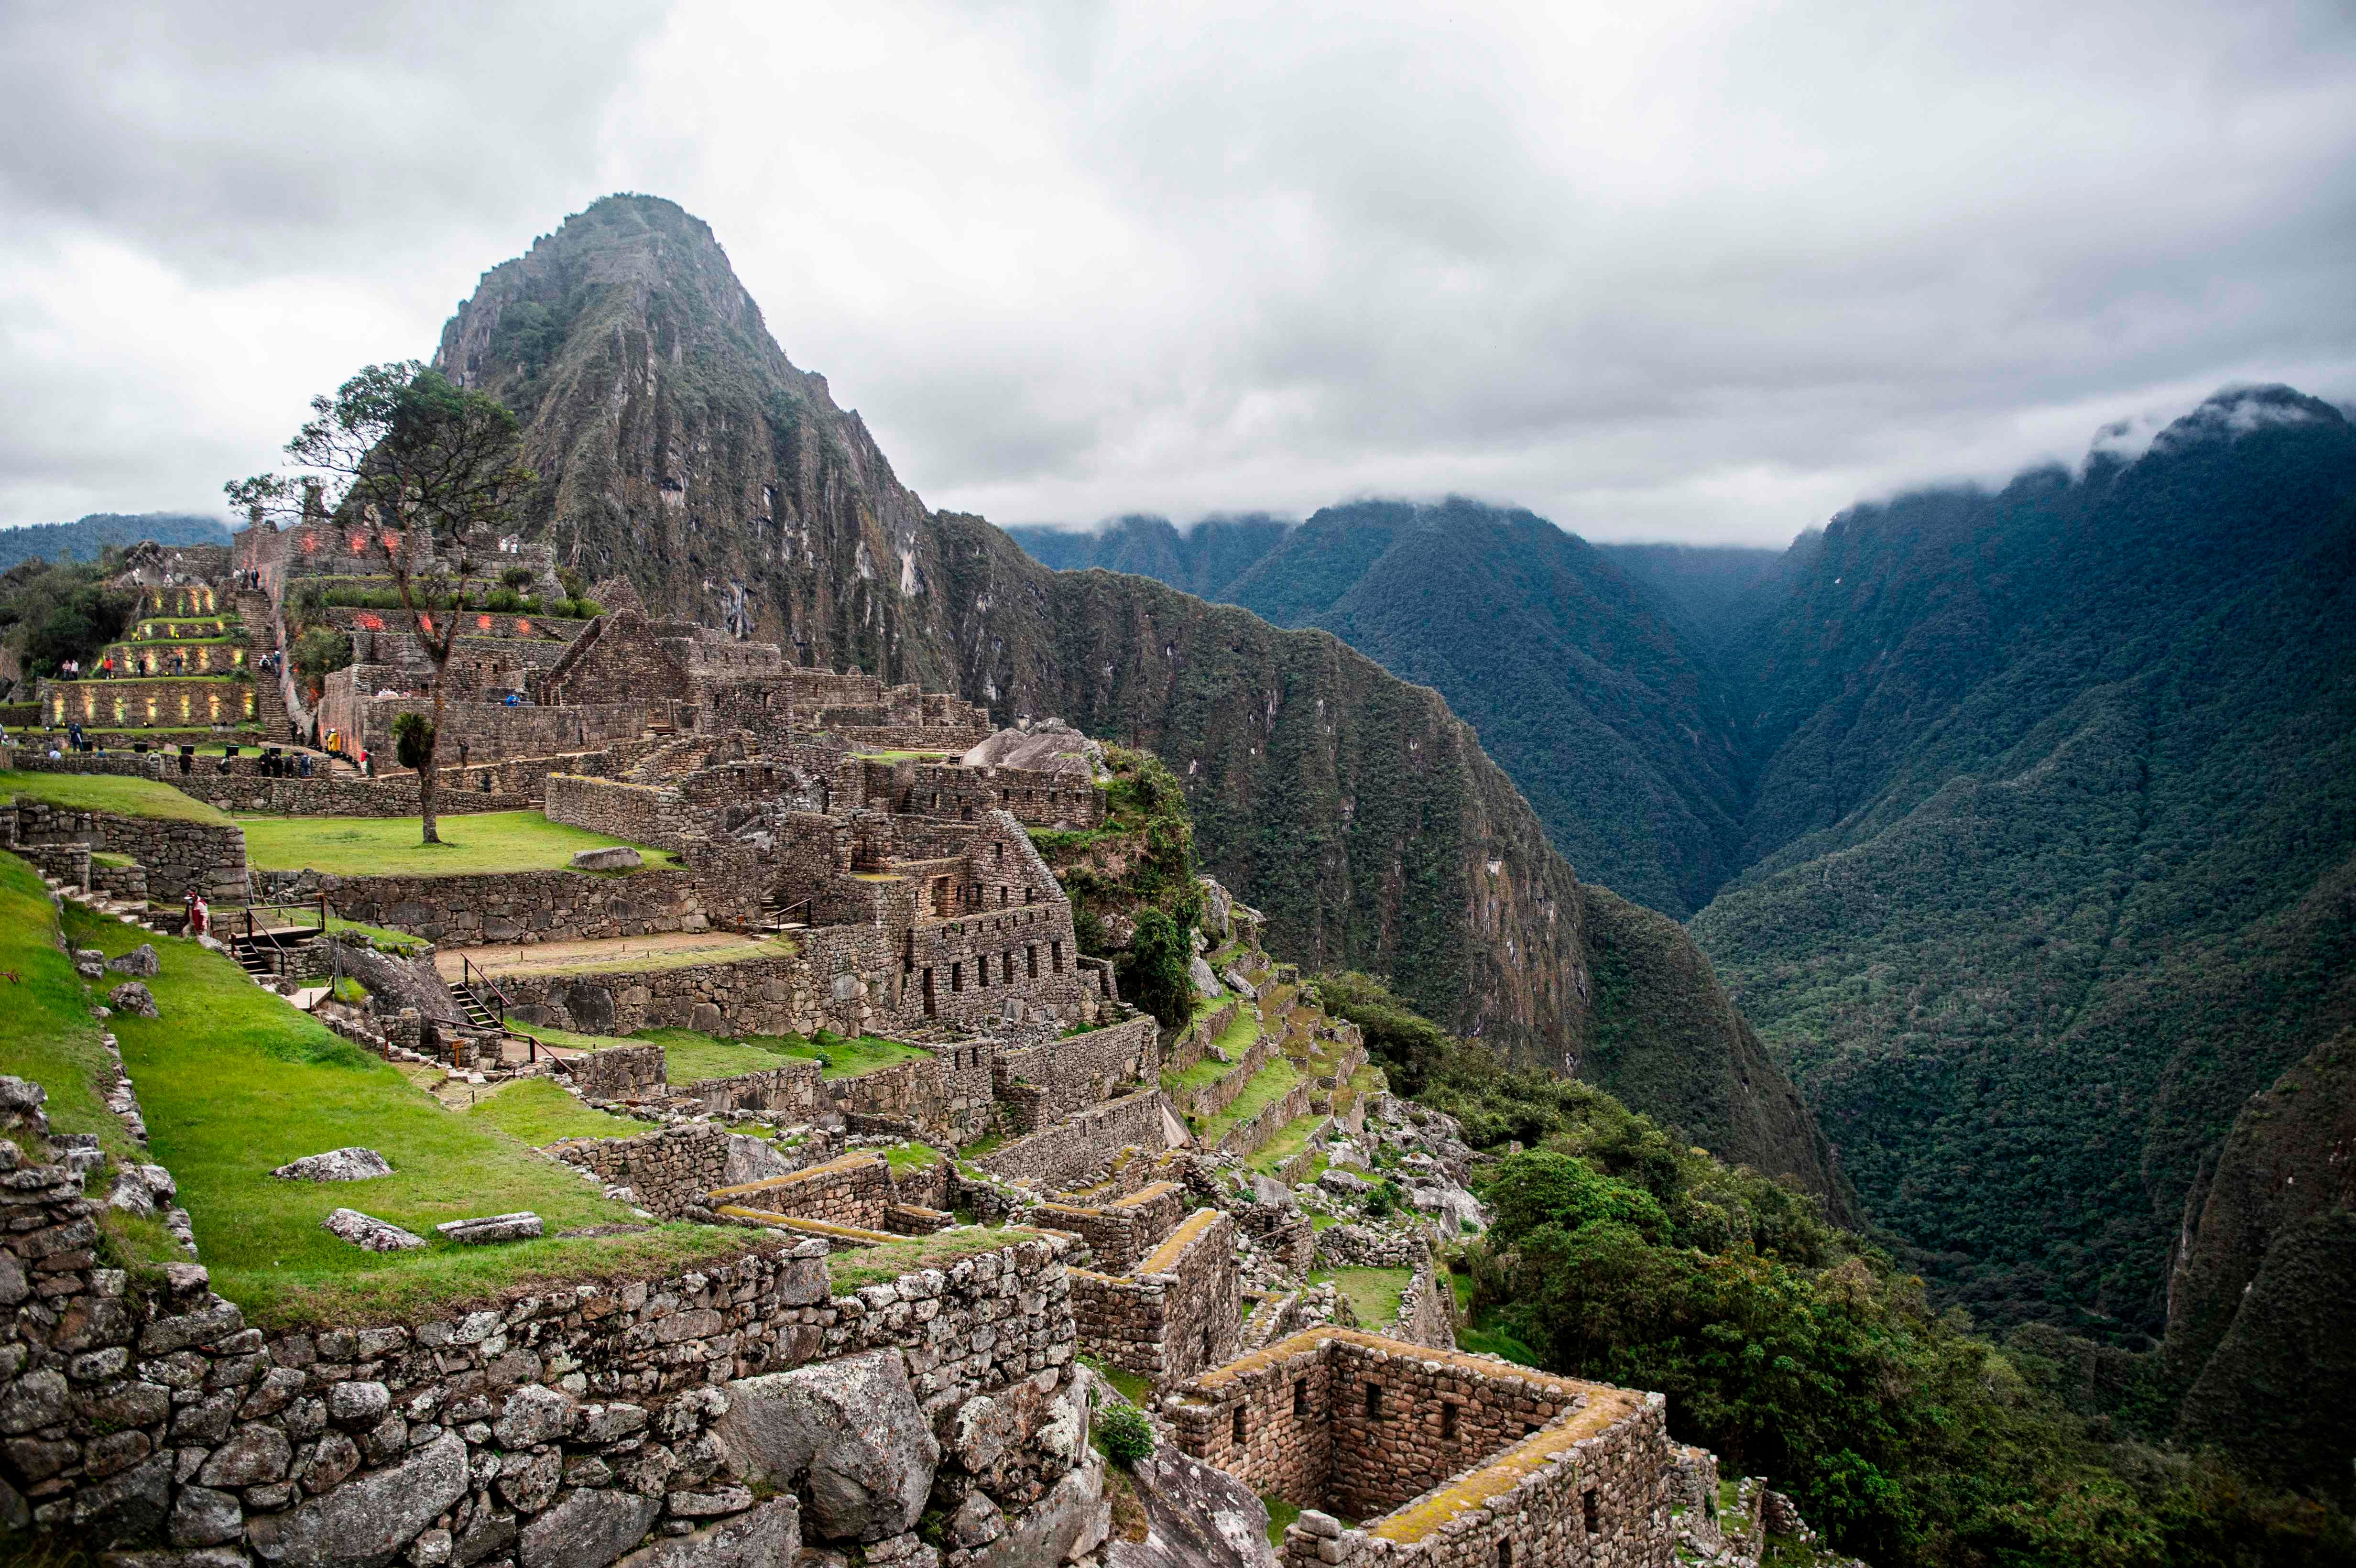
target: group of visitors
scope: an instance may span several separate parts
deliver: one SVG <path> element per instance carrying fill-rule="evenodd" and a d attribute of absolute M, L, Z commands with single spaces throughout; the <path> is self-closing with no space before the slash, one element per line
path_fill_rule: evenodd
<path fill-rule="evenodd" d="M 246 570 L 236 573 L 240 590 L 259 592 L 262 588 L 261 574 L 258 570 Z"/>

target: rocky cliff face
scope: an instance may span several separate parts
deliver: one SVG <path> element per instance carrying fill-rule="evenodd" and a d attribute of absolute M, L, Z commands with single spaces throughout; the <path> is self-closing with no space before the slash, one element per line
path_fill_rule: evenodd
<path fill-rule="evenodd" d="M 542 488 L 530 510 L 563 562 L 591 580 L 626 574 L 652 609 L 783 644 L 798 661 L 957 690 L 1001 720 L 1060 715 L 1090 732 L 1153 749 L 1185 780 L 1205 869 L 1269 915 L 1271 945 L 1301 962 L 1381 970 L 1434 1016 L 1560 1070 L 1585 1056 L 1598 1027 L 1582 888 L 1514 787 L 1434 691 L 1401 682 L 1323 632 L 1289 632 L 1143 578 L 1048 571 L 982 518 L 929 512 L 896 478 L 855 412 L 835 407 L 824 380 L 789 364 L 706 226 L 665 200 L 613 197 L 492 272 L 444 330 L 436 365 L 517 410 Z M 1703 1003 L 1633 1025 L 1714 1084 L 1744 1050 L 1740 1023 L 1681 933 L 1665 921 L 1639 934 L 1701 990 Z M 1679 1125 L 1731 1157 L 1831 1190 L 1818 1143 L 1740 1113 L 1733 1096 L 1707 1091 L 1680 1100 Z"/>
<path fill-rule="evenodd" d="M 2343 1029 L 2244 1105 L 2208 1179 L 2192 1192 L 2170 1281 L 2165 1363 L 2173 1382 L 2188 1389 L 2178 1422 L 2181 1439 L 2224 1447 L 2255 1472 L 2286 1484 L 2347 1495 L 2356 1445 L 2346 1413 L 2356 1395 L 2356 1029 Z"/>

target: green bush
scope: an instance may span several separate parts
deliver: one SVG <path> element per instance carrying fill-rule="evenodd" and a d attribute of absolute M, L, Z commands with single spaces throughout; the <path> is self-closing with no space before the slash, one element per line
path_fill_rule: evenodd
<path fill-rule="evenodd" d="M 290 649 L 290 662 L 298 679 L 316 703 L 323 692 L 325 675 L 348 667 L 354 660 L 354 648 L 350 636 L 328 624 L 313 624 L 302 632 Z"/>
<path fill-rule="evenodd" d="M 519 593 L 530 586 L 534 575 L 530 569 L 518 564 L 504 570 L 499 576 L 502 585 Z"/>
<path fill-rule="evenodd" d="M 1107 1456 L 1118 1463 L 1130 1466 L 1152 1454 L 1156 1443 L 1151 1424 L 1141 1412 L 1125 1403 L 1113 1404 L 1098 1413 L 1095 1428 Z"/>
<path fill-rule="evenodd" d="M 422 769 L 434 749 L 434 726 L 424 714 L 404 711 L 394 719 L 393 728 L 396 742 L 396 758 L 402 766 L 412 769 Z"/>
<path fill-rule="evenodd" d="M 1137 1006 L 1168 1028 L 1183 1024 L 1193 1011 L 1191 928 L 1179 923 L 1160 909 L 1149 907 L 1140 912 L 1127 952 L 1117 963 L 1121 991 Z"/>

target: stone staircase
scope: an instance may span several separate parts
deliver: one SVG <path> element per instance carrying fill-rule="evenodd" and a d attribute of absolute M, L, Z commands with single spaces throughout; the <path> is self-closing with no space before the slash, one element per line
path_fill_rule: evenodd
<path fill-rule="evenodd" d="M 266 593 L 247 589 L 237 593 L 235 603 L 247 645 L 247 664 L 254 683 L 257 721 L 265 743 L 284 744 L 288 735 L 288 716 L 283 698 L 279 676 L 262 669 L 262 656 L 275 650 L 272 604 Z"/>

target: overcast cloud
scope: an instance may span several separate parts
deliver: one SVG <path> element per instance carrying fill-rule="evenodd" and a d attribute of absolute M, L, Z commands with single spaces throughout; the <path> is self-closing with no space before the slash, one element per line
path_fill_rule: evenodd
<path fill-rule="evenodd" d="M 2177 412 L 2228 380 L 2286 380 L 2334 400 L 2356 399 L 2356 14 L 2344 1 L 1922 5 L 1681 3 L 1490 5 L 856 5 L 463 6 L 49 4 L 14 0 L 0 28 L 0 524 L 58 520 L 92 510 L 217 509 L 221 480 L 269 465 L 313 393 L 368 361 L 424 355 L 477 275 L 608 190 L 667 194 L 711 222 L 790 357 L 828 375 L 926 501 L 1014 523 L 1263 508 L 1300 514 L 1355 495 L 1459 492 L 1525 505 L 1590 538 L 1776 543 L 1862 496 L 2079 455 L 2111 420 Z"/>

